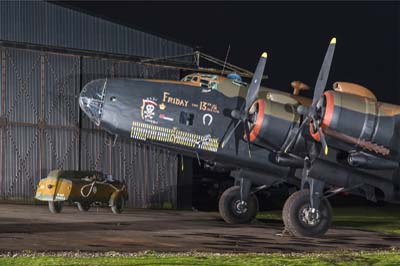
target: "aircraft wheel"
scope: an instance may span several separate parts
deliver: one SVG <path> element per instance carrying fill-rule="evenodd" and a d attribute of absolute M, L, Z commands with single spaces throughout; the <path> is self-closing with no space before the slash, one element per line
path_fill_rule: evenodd
<path fill-rule="evenodd" d="M 61 201 L 50 201 L 49 200 L 48 205 L 50 212 L 54 214 L 59 213 L 62 211 L 63 206 L 63 202 Z"/>
<path fill-rule="evenodd" d="M 91 206 L 90 203 L 85 203 L 87 202 L 82 203 L 80 202 L 75 203 L 77 204 L 78 210 L 82 212 L 87 211 L 89 210 Z"/>
<path fill-rule="evenodd" d="M 122 194 L 123 193 L 118 193 L 118 194 L 115 199 L 111 207 L 112 212 L 115 214 L 120 214 L 122 211 L 125 205 L 125 200 Z"/>
<path fill-rule="evenodd" d="M 232 186 L 223 192 L 220 198 L 219 203 L 219 211 L 221 216 L 225 222 L 232 224 L 239 224 L 248 223 L 255 219 L 258 212 L 258 200 L 255 194 L 250 194 L 247 201 L 241 202 L 240 195 L 240 186 Z"/>
<path fill-rule="evenodd" d="M 328 200 L 326 199 L 321 200 L 320 205 L 320 210 L 312 210 L 310 202 L 310 193 L 308 189 L 306 190 L 298 191 L 292 194 L 286 201 L 283 208 L 283 220 L 286 229 L 295 237 L 319 237 L 325 234 L 331 225 L 332 217 L 332 208 Z"/>

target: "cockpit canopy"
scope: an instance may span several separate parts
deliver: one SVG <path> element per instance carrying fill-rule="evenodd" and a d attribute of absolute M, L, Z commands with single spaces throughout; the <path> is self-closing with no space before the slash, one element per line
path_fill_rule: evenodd
<path fill-rule="evenodd" d="M 184 82 L 190 82 L 197 86 L 214 90 L 218 89 L 218 84 L 220 80 L 221 77 L 217 75 L 204 74 L 198 73 L 194 73 L 184 77 L 182 80 Z"/>
<path fill-rule="evenodd" d="M 232 81 L 233 84 L 239 86 L 247 86 L 247 83 L 243 82 L 241 78 L 238 74 L 234 73 L 229 74 L 225 77 L 217 75 L 198 73 L 194 73 L 186 76 L 180 81 L 184 82 L 188 82 L 196 86 L 211 90 L 217 90 L 220 82 L 227 79 Z"/>

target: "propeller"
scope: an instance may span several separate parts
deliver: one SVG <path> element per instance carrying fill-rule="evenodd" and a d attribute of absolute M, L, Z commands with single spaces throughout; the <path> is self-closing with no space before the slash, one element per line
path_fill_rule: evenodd
<path fill-rule="evenodd" d="M 321 128 L 321 123 L 322 115 L 321 117 L 322 104 L 322 98 L 327 82 L 335 49 L 336 43 L 336 38 L 332 38 L 328 48 L 318 76 L 314 90 L 313 100 L 311 106 L 309 107 L 301 105 L 297 107 L 297 112 L 304 118 L 298 130 L 295 135 L 282 150 L 286 153 L 289 152 L 295 143 L 298 137 L 306 126 L 311 122 L 312 130 L 319 133 L 320 139 L 323 149 L 325 155 L 329 154 L 328 153 L 328 146 L 326 141 L 325 136 Z"/>
<path fill-rule="evenodd" d="M 231 117 L 238 120 L 232 130 L 228 132 L 228 134 L 222 138 L 220 143 L 222 149 L 224 147 L 232 136 L 239 126 L 241 124 L 243 124 L 245 135 L 248 143 L 249 157 L 251 157 L 250 144 L 250 130 L 249 126 L 250 118 L 250 109 L 257 97 L 262 79 L 267 58 L 267 54 L 265 51 L 261 56 L 249 86 L 245 100 L 245 104 L 242 106 L 240 110 L 236 109 L 231 111 Z"/>

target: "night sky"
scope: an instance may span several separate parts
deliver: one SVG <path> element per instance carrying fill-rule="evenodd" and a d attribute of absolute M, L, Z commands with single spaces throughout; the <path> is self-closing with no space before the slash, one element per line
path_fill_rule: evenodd
<path fill-rule="evenodd" d="M 277 89 L 290 91 L 290 80 L 301 80 L 310 85 L 314 86 L 325 52 L 331 37 L 337 37 L 336 51 L 332 67 L 329 84 L 335 81 L 347 81 L 359 83 L 369 88 L 383 101 L 400 104 L 399 56 L 400 26 L 400 5 L 392 2 L 339 2 L 333 3 L 319 2 L 116 2 L 70 2 L 66 4 L 85 11 L 141 30 L 159 35 L 194 47 L 199 46 L 199 50 L 224 60 L 229 44 L 231 48 L 228 61 L 253 71 L 262 51 L 267 51 L 269 55 L 265 74 L 271 77 L 262 84 Z"/>

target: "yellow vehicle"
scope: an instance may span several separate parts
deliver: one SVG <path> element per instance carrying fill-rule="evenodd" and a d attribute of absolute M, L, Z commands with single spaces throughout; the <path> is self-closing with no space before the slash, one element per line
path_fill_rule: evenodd
<path fill-rule="evenodd" d="M 125 183 L 111 179 L 112 177 L 96 171 L 74 171 L 52 170 L 46 178 L 41 179 L 37 187 L 35 198 L 41 201 L 48 201 L 49 209 L 51 213 L 60 213 L 64 202 L 67 201 L 75 203 L 80 211 L 88 211 L 93 204 L 108 205 L 115 214 L 121 213 L 126 201 L 128 200 L 128 194 Z"/>

